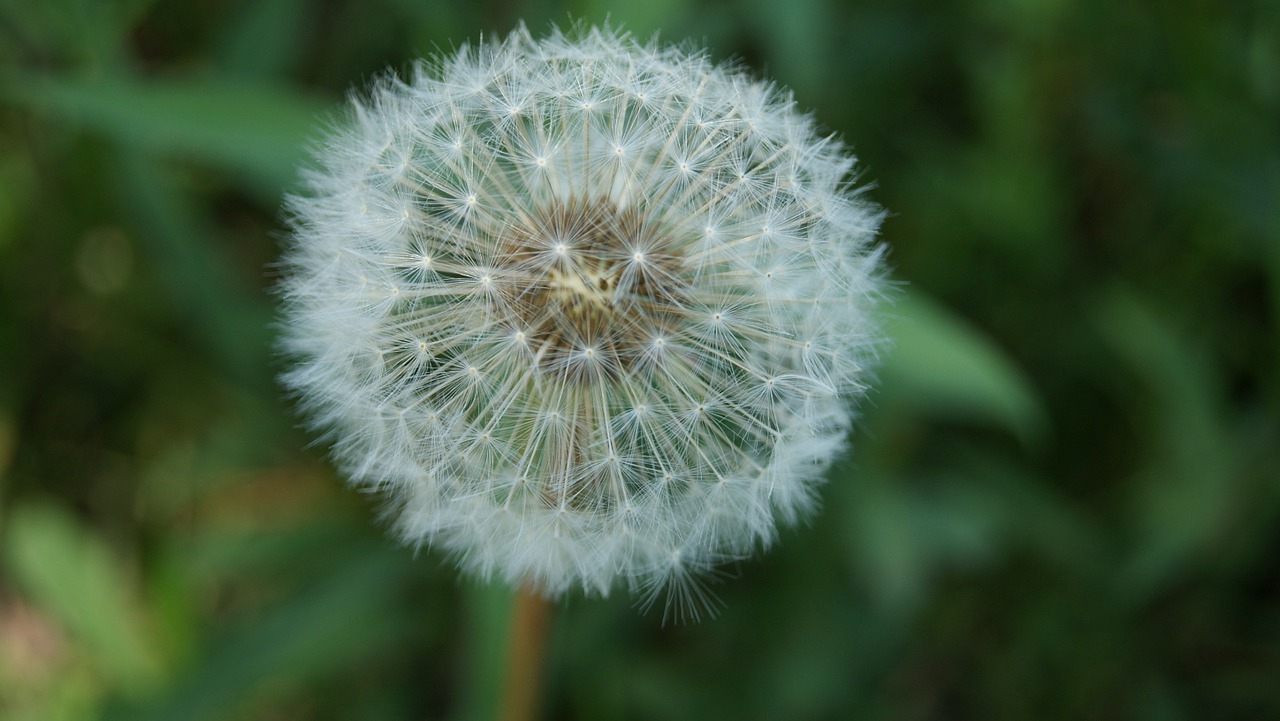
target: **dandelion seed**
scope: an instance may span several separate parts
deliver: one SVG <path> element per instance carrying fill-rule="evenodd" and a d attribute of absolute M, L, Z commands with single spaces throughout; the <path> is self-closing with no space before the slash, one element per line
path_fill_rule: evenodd
<path fill-rule="evenodd" d="M 284 378 L 350 482 L 382 492 L 402 539 L 446 550 L 471 572 L 528 584 L 553 597 L 575 587 L 601 594 L 626 584 L 649 603 L 665 588 L 668 607 L 694 614 L 712 597 L 699 583 L 723 561 L 745 557 L 814 507 L 815 488 L 844 443 L 878 336 L 871 314 L 881 285 L 880 254 L 873 239 L 881 214 L 848 186 L 853 158 L 794 109 L 790 94 L 681 48 L 646 45 L 612 30 L 586 29 L 535 39 L 523 29 L 419 67 L 408 81 L 384 77 L 319 151 L 304 194 L 289 199 L 293 239 L 285 260 L 283 345 L 296 364 Z"/>

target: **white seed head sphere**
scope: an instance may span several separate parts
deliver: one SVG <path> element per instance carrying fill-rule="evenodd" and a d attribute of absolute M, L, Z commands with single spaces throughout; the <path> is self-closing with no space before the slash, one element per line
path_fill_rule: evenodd
<path fill-rule="evenodd" d="M 667 587 L 695 602 L 696 579 L 718 562 L 747 555 L 815 505 L 814 487 L 843 445 L 877 337 L 871 313 L 883 283 L 874 237 L 881 215 L 849 185 L 854 158 L 794 108 L 789 94 L 683 48 L 644 44 L 612 30 L 584 29 L 536 40 L 522 27 L 510 35 L 418 66 L 410 81 L 383 78 L 320 148 L 304 194 L 288 199 L 293 235 L 285 260 L 283 345 L 296 364 L 284 378 L 352 483 L 384 493 L 403 539 L 445 549 L 473 573 L 527 583 L 552 596 L 576 586 L 603 594 L 620 581 L 645 594 Z"/>

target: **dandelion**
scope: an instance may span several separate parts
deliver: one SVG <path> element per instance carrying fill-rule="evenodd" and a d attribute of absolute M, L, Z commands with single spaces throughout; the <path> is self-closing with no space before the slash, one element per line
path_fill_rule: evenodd
<path fill-rule="evenodd" d="M 789 94 L 688 49 L 642 43 L 614 30 L 555 31 L 538 41 L 523 29 L 416 67 L 411 80 L 383 77 L 320 148 L 304 194 L 289 198 L 293 235 L 284 283 L 284 347 L 297 363 L 284 377 L 349 480 L 386 498 L 396 530 L 405 541 L 444 549 L 474 574 L 531 585 L 549 597 L 575 587 L 602 595 L 623 584 L 648 598 L 668 588 L 676 604 L 699 605 L 699 580 L 725 560 L 745 557 L 816 507 L 815 487 L 844 444 L 877 336 L 870 312 L 880 289 L 880 255 L 873 241 L 881 215 L 849 183 L 854 158 L 795 109 Z"/>

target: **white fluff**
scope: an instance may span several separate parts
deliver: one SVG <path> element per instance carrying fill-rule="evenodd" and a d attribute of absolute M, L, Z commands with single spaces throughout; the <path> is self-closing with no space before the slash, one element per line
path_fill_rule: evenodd
<path fill-rule="evenodd" d="M 775 538 L 776 521 L 793 522 L 816 507 L 814 487 L 843 446 L 877 336 L 871 313 L 882 283 L 874 236 L 881 217 L 848 183 L 854 160 L 834 138 L 817 136 L 812 120 L 794 110 L 790 94 L 680 48 L 640 44 L 624 33 L 593 29 L 536 40 L 522 26 L 509 36 L 418 66 L 411 80 L 383 78 L 317 152 L 306 193 L 288 200 L 294 236 L 286 258 L 284 347 L 297 364 L 284 377 L 351 482 L 385 494 L 404 540 L 448 550 L 471 572 L 530 584 L 551 596 L 575 586 L 605 595 L 620 579 L 644 594 L 671 588 L 674 601 L 696 603 L 698 576 Z"/>

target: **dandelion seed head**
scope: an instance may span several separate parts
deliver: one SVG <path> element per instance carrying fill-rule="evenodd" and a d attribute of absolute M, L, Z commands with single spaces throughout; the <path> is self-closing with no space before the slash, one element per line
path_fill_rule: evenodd
<path fill-rule="evenodd" d="M 445 549 L 472 573 L 531 584 L 553 597 L 575 587 L 600 595 L 624 584 L 648 600 L 668 588 L 668 607 L 693 609 L 709 597 L 697 579 L 773 540 L 777 526 L 812 513 L 821 477 L 843 445 L 879 339 L 873 312 L 883 282 L 875 234 L 881 215 L 848 182 L 854 159 L 796 109 L 788 93 L 686 49 L 639 42 L 616 30 L 580 28 L 535 39 L 523 26 L 511 34 L 417 66 L 411 78 L 383 77 L 319 149 L 304 192 L 289 199 L 292 241 L 285 258 L 283 346 L 295 364 L 283 378 L 351 483 L 382 492 L 397 531 L 408 543 Z"/>

